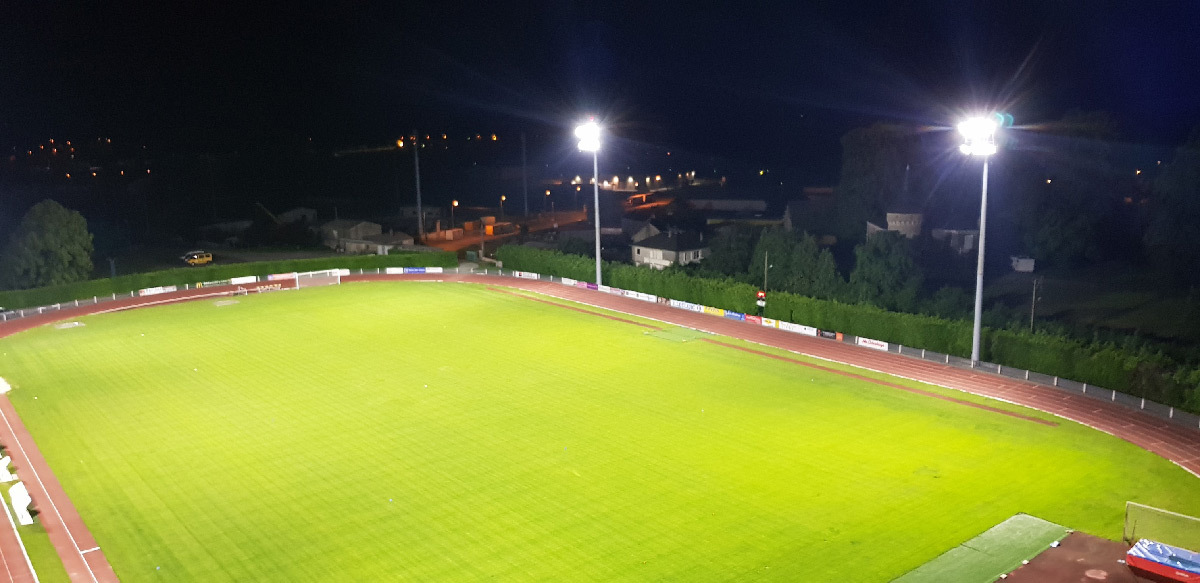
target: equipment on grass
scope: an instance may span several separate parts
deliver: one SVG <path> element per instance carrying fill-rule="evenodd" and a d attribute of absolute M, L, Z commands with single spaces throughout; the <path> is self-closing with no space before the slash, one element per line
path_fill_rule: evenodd
<path fill-rule="evenodd" d="M 1187 549 L 1200 550 L 1200 518 L 1186 515 L 1167 510 L 1133 502 L 1127 502 L 1126 506 L 1123 539 L 1129 545 L 1140 539 L 1147 539 Z"/>

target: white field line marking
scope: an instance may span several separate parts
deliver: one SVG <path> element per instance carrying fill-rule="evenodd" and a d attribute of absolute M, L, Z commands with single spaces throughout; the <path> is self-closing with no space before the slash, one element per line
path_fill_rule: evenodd
<path fill-rule="evenodd" d="M 80 554 L 84 554 L 99 550 L 100 550 L 100 546 L 97 546 L 86 550 L 80 551 Z"/>
<path fill-rule="evenodd" d="M 24 545 L 12 516 L 11 512 L 8 507 L 8 503 L 0 498 L 0 504 L 3 504 L 8 521 L 19 543 L 23 555 L 33 577 L 34 583 L 39 583 L 39 579 L 33 567 L 29 556 Z M 12 576 L 6 561 L 5 567 L 9 574 L 11 582 Z"/>
<path fill-rule="evenodd" d="M 1063 414 L 1046 411 L 1021 403 L 986 394 L 976 393 L 961 387 L 946 385 L 851 363 L 776 346 L 769 344 L 732 336 L 732 337 L 749 343 L 772 348 L 803 356 L 885 375 L 981 397 L 1044 413 L 1079 424 L 1120 439 L 1128 441 L 1109 431 Z M 556 298 L 562 300 L 622 314 L 695 330 L 713 335 L 724 336 L 728 335 L 663 319 L 623 311 L 619 309 L 593 304 L 544 291 L 525 288 L 518 288 Z M 1161 455 L 1160 456 L 1196 477 L 1200 479 L 1200 473 L 1183 466 L 1180 462 Z"/>
<path fill-rule="evenodd" d="M 92 315 L 109 313 L 150 306 L 167 303 L 171 303 L 188 300 L 210 297 L 230 295 L 233 293 L 225 290 L 225 292 L 215 292 L 207 294 L 203 294 L 155 301 L 120 307 L 113 308 L 92 313 Z"/>
<path fill-rule="evenodd" d="M 62 524 L 65 532 L 69 538 L 77 553 L 80 549 L 67 524 L 50 495 L 48 490 L 38 474 L 36 469 L 23 447 L 23 446 L 2 409 L 0 409 L 0 419 L 3 419 L 6 426 L 14 437 L 14 441 L 24 457 L 29 464 L 29 468 L 44 493 L 52 509 Z M 80 552 L 80 556 L 93 582 L 99 583 L 96 577 L 85 557 Z"/>

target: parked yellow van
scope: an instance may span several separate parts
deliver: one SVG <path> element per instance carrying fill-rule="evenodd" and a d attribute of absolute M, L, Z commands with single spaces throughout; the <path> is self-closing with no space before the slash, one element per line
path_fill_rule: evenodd
<path fill-rule="evenodd" d="M 212 254 L 204 251 L 191 251 L 182 256 L 181 259 L 190 266 L 199 266 L 208 264 L 212 262 Z"/>

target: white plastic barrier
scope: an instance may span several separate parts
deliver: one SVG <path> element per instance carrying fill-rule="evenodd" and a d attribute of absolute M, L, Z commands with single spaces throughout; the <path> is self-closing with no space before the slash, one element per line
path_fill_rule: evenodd
<path fill-rule="evenodd" d="M 18 482 L 10 488 L 9 493 L 14 513 L 20 525 L 29 525 L 33 524 L 33 519 L 29 511 L 32 500 L 25 486 L 22 482 Z"/>

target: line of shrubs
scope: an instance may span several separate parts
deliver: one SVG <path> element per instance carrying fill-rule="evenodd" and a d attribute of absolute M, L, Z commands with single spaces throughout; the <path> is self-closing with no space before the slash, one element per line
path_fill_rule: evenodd
<path fill-rule="evenodd" d="M 0 291 L 0 305 L 9 310 L 60 303 L 97 296 L 108 296 L 114 293 L 121 294 L 148 287 L 191 284 L 199 282 L 223 280 L 241 276 L 313 271 L 328 269 L 372 269 L 390 267 L 439 267 L 452 268 L 457 266 L 457 256 L 450 252 L 410 252 L 385 255 L 339 255 L 320 258 L 224 264 L 180 268 L 121 276 L 114 278 L 95 279 L 63 285 L 23 290 Z"/>
<path fill-rule="evenodd" d="M 1200 414 L 1200 369 L 1183 365 L 1160 353 L 1143 349 L 1126 349 L 1111 343 L 1087 343 L 1056 335 L 984 328 L 981 341 L 981 358 L 985 361 L 1079 381 L 1131 394 Z M 764 316 L 781 320 L 964 357 L 970 356 L 971 321 L 888 311 L 869 305 L 816 299 L 782 292 L 770 292 Z M 746 313 L 756 313 L 756 287 L 727 279 L 698 278 L 672 269 L 662 271 L 605 261 L 601 269 L 606 285 Z M 506 268 L 593 282 L 595 259 L 509 244 L 499 249 L 496 255 Z"/>

